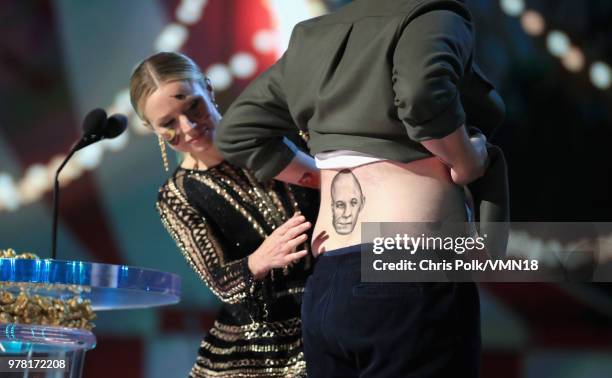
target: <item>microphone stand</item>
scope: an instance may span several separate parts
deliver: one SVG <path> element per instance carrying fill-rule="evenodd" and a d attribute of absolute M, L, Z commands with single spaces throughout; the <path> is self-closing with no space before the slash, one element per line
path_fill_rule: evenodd
<path fill-rule="evenodd" d="M 86 135 L 74 143 L 69 153 L 57 169 L 55 175 L 53 201 L 53 214 L 52 237 L 52 259 L 56 259 L 57 253 L 57 232 L 58 222 L 59 200 L 60 189 L 59 186 L 59 174 L 73 155 L 79 150 L 95 141 L 98 137 L 94 134 L 92 135 Z"/>

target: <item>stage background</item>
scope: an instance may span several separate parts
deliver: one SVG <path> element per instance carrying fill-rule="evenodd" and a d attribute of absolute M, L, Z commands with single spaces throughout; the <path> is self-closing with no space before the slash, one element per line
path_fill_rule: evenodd
<path fill-rule="evenodd" d="M 50 172 L 80 133 L 81 119 L 95 106 L 131 115 L 128 133 L 115 141 L 92 146 L 80 153 L 63 176 L 59 245 L 60 258 L 142 266 L 178 273 L 183 279 L 183 297 L 179 305 L 160 309 L 99 313 L 97 323 L 98 348 L 88 353 L 84 377 L 185 377 L 194 360 L 199 342 L 212 323 L 218 303 L 185 262 L 160 223 L 154 207 L 157 190 L 166 177 L 155 138 L 149 135 L 131 113 L 126 87 L 132 70 L 139 60 L 159 50 L 179 50 L 193 57 L 212 78 L 223 111 L 253 78 L 276 60 L 285 48 L 293 24 L 332 10 L 348 1 L 288 0 L 96 0 L 0 1 L 0 247 L 49 256 L 51 220 Z M 512 200 L 512 221 L 612 221 L 612 177 L 610 83 L 612 1 L 532 0 L 468 0 L 477 26 L 477 60 L 501 93 L 507 105 L 507 120 L 492 140 L 503 147 L 509 164 Z M 507 378 L 566 377 L 612 377 L 612 301 L 608 285 L 563 284 L 482 284 L 483 377 Z"/>

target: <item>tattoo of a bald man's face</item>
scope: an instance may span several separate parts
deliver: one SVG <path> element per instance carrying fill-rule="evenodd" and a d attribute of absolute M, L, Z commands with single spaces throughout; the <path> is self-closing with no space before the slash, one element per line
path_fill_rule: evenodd
<path fill-rule="evenodd" d="M 355 175 L 348 169 L 343 169 L 333 177 L 331 184 L 332 212 L 333 219 L 332 220 L 333 226 L 337 233 L 343 235 L 350 234 L 356 226 L 359 214 L 365 203 L 365 197 L 362 192 L 361 187 Z"/>

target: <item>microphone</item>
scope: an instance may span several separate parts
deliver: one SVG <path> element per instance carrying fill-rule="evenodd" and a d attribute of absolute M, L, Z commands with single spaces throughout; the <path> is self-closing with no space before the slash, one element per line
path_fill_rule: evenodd
<path fill-rule="evenodd" d="M 106 126 L 103 130 L 103 139 L 112 139 L 122 134 L 126 130 L 128 121 L 126 116 L 118 113 L 111 116 L 106 122 Z"/>
<path fill-rule="evenodd" d="M 84 119 L 82 127 L 83 127 L 84 133 L 81 138 L 72 148 L 75 152 L 85 147 L 102 139 L 104 130 L 107 122 L 107 113 L 102 109 L 97 108 L 89 112 Z"/>
<path fill-rule="evenodd" d="M 102 129 L 107 119 L 107 115 L 104 109 L 96 108 L 89 112 L 85 117 L 82 126 L 85 135 L 87 135 L 98 131 Z"/>
<path fill-rule="evenodd" d="M 116 137 L 123 133 L 127 127 L 127 117 L 122 114 L 115 114 L 107 119 L 106 112 L 102 109 L 97 108 L 89 112 L 86 116 L 82 125 L 84 132 L 83 136 L 74 144 L 66 157 L 56 170 L 54 185 L 53 206 L 52 245 L 52 259 L 56 259 L 57 237 L 57 226 L 59 202 L 59 175 L 61 171 L 73 155 L 79 150 L 103 139 L 111 139 Z"/>

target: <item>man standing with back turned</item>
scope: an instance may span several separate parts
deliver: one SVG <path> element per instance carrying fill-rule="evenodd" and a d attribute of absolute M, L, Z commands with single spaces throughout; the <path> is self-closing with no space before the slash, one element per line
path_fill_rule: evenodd
<path fill-rule="evenodd" d="M 477 377 L 479 373 L 480 343 L 479 301 L 476 286 L 471 283 L 362 283 L 360 279 L 361 222 L 467 221 L 463 186 L 485 175 L 488 159 L 486 140 L 482 134 L 468 135 L 467 125 L 491 130 L 503 120 L 504 108 L 501 99 L 474 63 L 474 33 L 470 13 L 460 0 L 356 0 L 334 13 L 300 23 L 294 28 L 288 49 L 277 63 L 253 81 L 227 112 L 216 134 L 216 144 L 228 160 L 250 168 L 261 181 L 275 177 L 286 182 L 320 184 L 321 203 L 312 243 L 319 255 L 314 271 L 306 285 L 302 306 L 304 349 L 309 377 Z M 309 134 L 308 146 L 321 175 L 309 163 L 307 156 L 295 150 L 289 141 L 298 131 Z"/>

